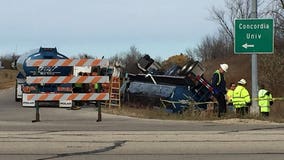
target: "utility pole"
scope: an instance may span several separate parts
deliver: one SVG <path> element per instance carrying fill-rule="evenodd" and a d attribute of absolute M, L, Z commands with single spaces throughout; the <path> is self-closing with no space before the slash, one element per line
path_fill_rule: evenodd
<path fill-rule="evenodd" d="M 259 114 L 258 104 L 256 98 L 257 98 L 258 84 L 258 77 L 257 60 L 257 53 L 253 53 L 251 56 L 251 60 L 252 66 L 251 70 L 252 74 L 252 82 L 251 80 L 252 86 L 252 102 L 251 111 L 250 109 L 251 114 Z M 252 0 L 252 3 L 251 18 L 257 18 L 257 0 Z"/>

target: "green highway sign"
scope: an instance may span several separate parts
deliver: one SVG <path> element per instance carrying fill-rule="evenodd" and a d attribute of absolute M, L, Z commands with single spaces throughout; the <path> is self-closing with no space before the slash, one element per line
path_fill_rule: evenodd
<path fill-rule="evenodd" d="M 273 19 L 236 19 L 235 22 L 235 33 L 234 46 L 234 50 L 235 54 L 246 53 L 273 53 L 274 51 L 274 23 Z"/>

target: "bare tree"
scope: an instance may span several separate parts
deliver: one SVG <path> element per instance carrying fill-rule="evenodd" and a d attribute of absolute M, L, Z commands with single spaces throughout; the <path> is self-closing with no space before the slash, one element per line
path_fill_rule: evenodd
<path fill-rule="evenodd" d="M 284 41 L 284 18 L 283 1 L 281 0 L 280 2 L 277 0 L 272 0 L 264 7 L 263 16 L 267 17 L 271 17 L 274 19 L 274 23 L 275 37 L 274 53 L 270 55 L 261 55 L 260 54 L 258 63 L 259 73 L 260 71 L 259 76 L 261 83 L 265 83 L 273 91 L 277 94 L 282 94 L 282 90 L 280 89 L 284 87 L 284 76 L 282 73 L 284 69 L 284 45 L 283 47 Z"/>
<path fill-rule="evenodd" d="M 221 57 L 223 57 L 230 54 L 231 47 L 230 43 L 228 44 L 225 37 L 222 35 L 217 37 L 215 36 L 207 36 L 203 39 L 201 44 L 199 45 L 198 46 L 197 50 L 199 50 L 195 53 L 197 53 L 199 58 L 203 61 L 215 59 Z"/>
<path fill-rule="evenodd" d="M 217 22 L 220 26 L 219 32 L 222 33 L 227 33 L 223 35 L 230 38 L 230 43 L 233 43 L 234 41 L 234 36 L 233 32 L 234 26 L 234 20 L 237 18 L 249 18 L 250 16 L 250 0 L 237 0 L 233 1 L 229 0 L 225 0 L 226 8 L 226 9 L 217 8 L 213 6 L 211 10 L 210 9 L 211 15 L 210 19 L 215 22 Z"/>
<path fill-rule="evenodd" d="M 124 52 L 117 54 L 109 59 L 111 64 L 115 62 L 116 61 L 120 61 L 124 67 L 123 72 L 132 73 L 137 74 L 135 73 L 139 73 L 139 68 L 138 70 L 137 63 L 138 61 L 142 56 L 141 52 L 134 46 L 131 46 L 129 50 L 129 51 Z"/>
<path fill-rule="evenodd" d="M 213 6 L 211 10 L 210 9 L 211 15 L 210 20 L 214 21 L 215 22 L 219 25 L 218 34 L 214 36 L 206 36 L 198 47 L 196 52 L 203 61 L 213 59 L 230 55 L 232 56 L 233 54 L 234 38 L 234 22 L 236 18 L 249 18 L 250 16 L 250 0 L 237 0 L 233 1 L 229 0 L 225 0 L 225 4 L 226 8 L 225 9 L 219 8 Z"/>
<path fill-rule="evenodd" d="M 190 58 L 188 59 L 193 59 L 191 60 L 196 61 L 197 60 L 198 61 L 202 60 L 200 56 L 199 58 L 199 54 L 197 49 L 192 49 L 194 50 L 190 49 L 186 49 L 185 54 L 186 52 L 186 55 Z"/>
<path fill-rule="evenodd" d="M 267 5 L 265 8 L 265 12 L 262 14 L 267 17 L 272 17 L 274 19 L 275 35 L 276 38 L 284 38 L 284 11 L 283 0 L 281 0 L 281 5 L 280 2 L 277 0 L 271 0 Z"/>
<path fill-rule="evenodd" d="M 5 55 L 0 57 L 0 61 L 1 61 L 3 66 L 7 69 L 14 69 L 12 65 L 12 63 L 16 63 L 15 62 L 18 58 L 20 56 L 15 53 L 9 53 L 11 54 L 7 54 Z"/>

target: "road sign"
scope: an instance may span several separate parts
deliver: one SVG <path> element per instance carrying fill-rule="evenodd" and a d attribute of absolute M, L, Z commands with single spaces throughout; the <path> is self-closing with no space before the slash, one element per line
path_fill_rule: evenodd
<path fill-rule="evenodd" d="M 235 54 L 246 53 L 273 53 L 274 51 L 274 25 L 273 27 L 274 22 L 273 19 L 236 19 L 235 22 L 235 33 L 234 48 Z"/>

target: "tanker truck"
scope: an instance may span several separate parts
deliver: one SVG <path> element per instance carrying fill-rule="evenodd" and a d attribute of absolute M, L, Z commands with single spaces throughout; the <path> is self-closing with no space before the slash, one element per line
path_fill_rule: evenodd
<path fill-rule="evenodd" d="M 35 106 L 35 101 L 23 101 L 22 97 L 23 93 L 40 93 L 44 92 L 49 93 L 47 92 L 60 93 L 72 93 L 72 84 L 28 84 L 25 79 L 29 76 L 67 76 L 73 73 L 73 67 L 67 66 L 39 66 L 41 67 L 27 66 L 26 60 L 43 59 L 69 59 L 64 54 L 58 53 L 56 48 L 41 48 L 31 51 L 20 56 L 16 62 L 16 66 L 19 72 L 16 78 L 15 97 L 15 101 L 22 101 L 22 107 L 28 106 L 32 107 Z M 59 105 L 61 107 L 72 107 L 72 101 L 65 102 L 60 100 Z"/>
<path fill-rule="evenodd" d="M 180 113 L 189 108 L 189 104 L 195 104 L 194 108 L 199 110 L 203 110 L 207 108 L 207 104 L 204 102 L 212 101 L 212 93 L 213 89 L 211 85 L 203 78 L 203 74 L 205 70 L 201 64 L 197 61 L 193 62 L 189 62 L 181 67 L 177 65 L 172 66 L 164 72 L 160 70 L 160 66 L 148 55 L 146 55 L 137 61 L 137 66 L 142 73 L 138 74 L 128 74 L 128 79 L 123 85 L 123 91 L 124 97 L 126 97 L 125 101 L 136 103 L 142 103 L 142 105 L 149 105 L 160 106 L 161 102 L 164 106 L 168 112 Z"/>

